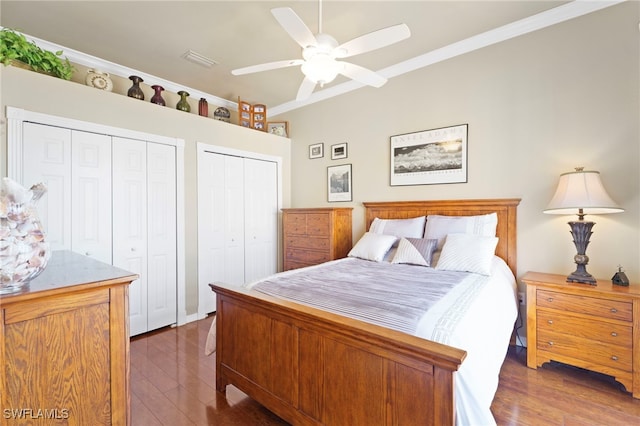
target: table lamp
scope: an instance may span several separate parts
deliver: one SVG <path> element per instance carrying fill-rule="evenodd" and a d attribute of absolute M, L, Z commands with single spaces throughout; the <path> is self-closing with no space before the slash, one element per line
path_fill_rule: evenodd
<path fill-rule="evenodd" d="M 583 167 L 576 167 L 574 171 L 561 174 L 555 194 L 547 207 L 543 212 L 549 214 L 578 214 L 578 220 L 568 222 L 571 228 L 571 232 L 577 251 L 574 260 L 577 266 L 576 270 L 566 278 L 568 282 L 596 284 L 596 279 L 585 270 L 589 260 L 585 253 L 592 233 L 591 230 L 595 223 L 591 221 L 585 221 L 584 216 L 588 214 L 603 214 L 623 212 L 624 210 L 613 201 L 607 193 L 601 181 L 599 171 L 585 171 Z"/>

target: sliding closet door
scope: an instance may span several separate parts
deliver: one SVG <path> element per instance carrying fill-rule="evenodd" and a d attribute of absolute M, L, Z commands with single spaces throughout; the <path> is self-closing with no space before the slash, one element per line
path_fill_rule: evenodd
<path fill-rule="evenodd" d="M 112 264 L 112 236 L 111 195 L 112 191 L 111 178 L 111 136 L 72 130 L 71 164 L 72 194 L 71 200 L 72 240 L 71 249 L 76 252 L 106 263 Z"/>
<path fill-rule="evenodd" d="M 148 331 L 176 323 L 177 319 L 177 272 L 176 267 L 177 245 L 176 190 L 176 164 L 175 147 L 166 145 L 147 143 L 147 194 L 148 209 L 147 213 L 148 277 L 147 311 L 148 315 Z"/>
<path fill-rule="evenodd" d="M 148 290 L 147 259 L 147 156 L 146 142 L 117 137 L 112 139 L 113 155 L 113 265 L 138 274 L 139 278 L 130 284 L 129 295 L 130 335 L 136 335 L 147 331 L 147 297 Z"/>
<path fill-rule="evenodd" d="M 52 126 L 30 123 L 24 123 L 23 128 L 22 159 L 23 170 L 20 183 L 26 187 L 42 182 L 47 186 L 47 192 L 37 204 L 38 213 L 52 250 L 71 250 L 71 130 Z"/>
<path fill-rule="evenodd" d="M 251 282 L 277 272 L 277 235 L 278 213 L 277 166 L 275 162 L 244 158 L 245 208 L 245 282 Z"/>

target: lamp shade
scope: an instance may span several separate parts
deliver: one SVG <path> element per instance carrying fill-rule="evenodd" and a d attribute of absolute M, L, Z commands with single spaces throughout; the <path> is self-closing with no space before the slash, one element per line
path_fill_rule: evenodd
<path fill-rule="evenodd" d="M 555 194 L 545 210 L 542 212 L 550 214 L 602 214 L 623 212 L 624 211 L 607 193 L 601 181 L 599 172 L 595 171 L 585 171 L 580 168 L 576 168 L 576 171 L 561 174 Z"/>

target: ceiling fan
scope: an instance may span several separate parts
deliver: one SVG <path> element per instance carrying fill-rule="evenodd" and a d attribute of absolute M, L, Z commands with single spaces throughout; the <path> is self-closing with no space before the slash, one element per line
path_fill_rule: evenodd
<path fill-rule="evenodd" d="M 393 44 L 409 37 L 411 32 L 406 24 L 400 24 L 378 30 L 358 37 L 339 45 L 337 41 L 331 36 L 322 32 L 322 0 L 319 3 L 318 33 L 314 35 L 311 31 L 293 10 L 287 7 L 275 8 L 270 11 L 284 29 L 302 48 L 302 59 L 285 60 L 266 63 L 232 70 L 232 75 L 240 75 L 300 65 L 305 77 L 297 93 L 296 100 L 304 100 L 312 94 L 317 84 L 321 86 L 332 81 L 340 74 L 364 84 L 379 88 L 386 83 L 387 79 L 373 71 L 355 64 L 338 60 L 367 52 Z"/>

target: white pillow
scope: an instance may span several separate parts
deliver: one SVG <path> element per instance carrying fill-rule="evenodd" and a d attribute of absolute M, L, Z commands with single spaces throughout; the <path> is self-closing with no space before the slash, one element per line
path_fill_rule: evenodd
<path fill-rule="evenodd" d="M 467 234 L 449 234 L 447 236 L 435 269 L 440 270 L 472 272 L 484 275 L 490 275 L 492 261 L 498 241 L 498 237 L 490 237 Z"/>
<path fill-rule="evenodd" d="M 437 246 L 438 240 L 433 239 L 401 238 L 394 256 L 391 263 L 402 263 L 425 266 L 430 266 L 433 253 Z"/>
<path fill-rule="evenodd" d="M 491 213 L 486 215 L 466 216 L 454 216 L 428 215 L 426 223 L 424 238 L 431 239 L 438 239 L 438 249 L 442 248 L 444 243 L 445 237 L 450 234 L 456 234 L 461 233 L 489 237 L 495 237 L 497 224 L 497 213 Z"/>
<path fill-rule="evenodd" d="M 380 234 L 393 235 L 399 238 L 403 237 L 416 238 L 422 238 L 424 233 L 425 223 L 426 217 L 424 216 L 407 219 L 384 219 L 374 218 L 369 230 L 369 232 Z"/>
<path fill-rule="evenodd" d="M 349 257 L 355 257 L 367 260 L 370 260 L 379 262 L 383 260 L 386 253 L 396 241 L 396 237 L 389 235 L 370 233 L 372 232 L 366 232 L 351 250 L 348 254 Z"/>

